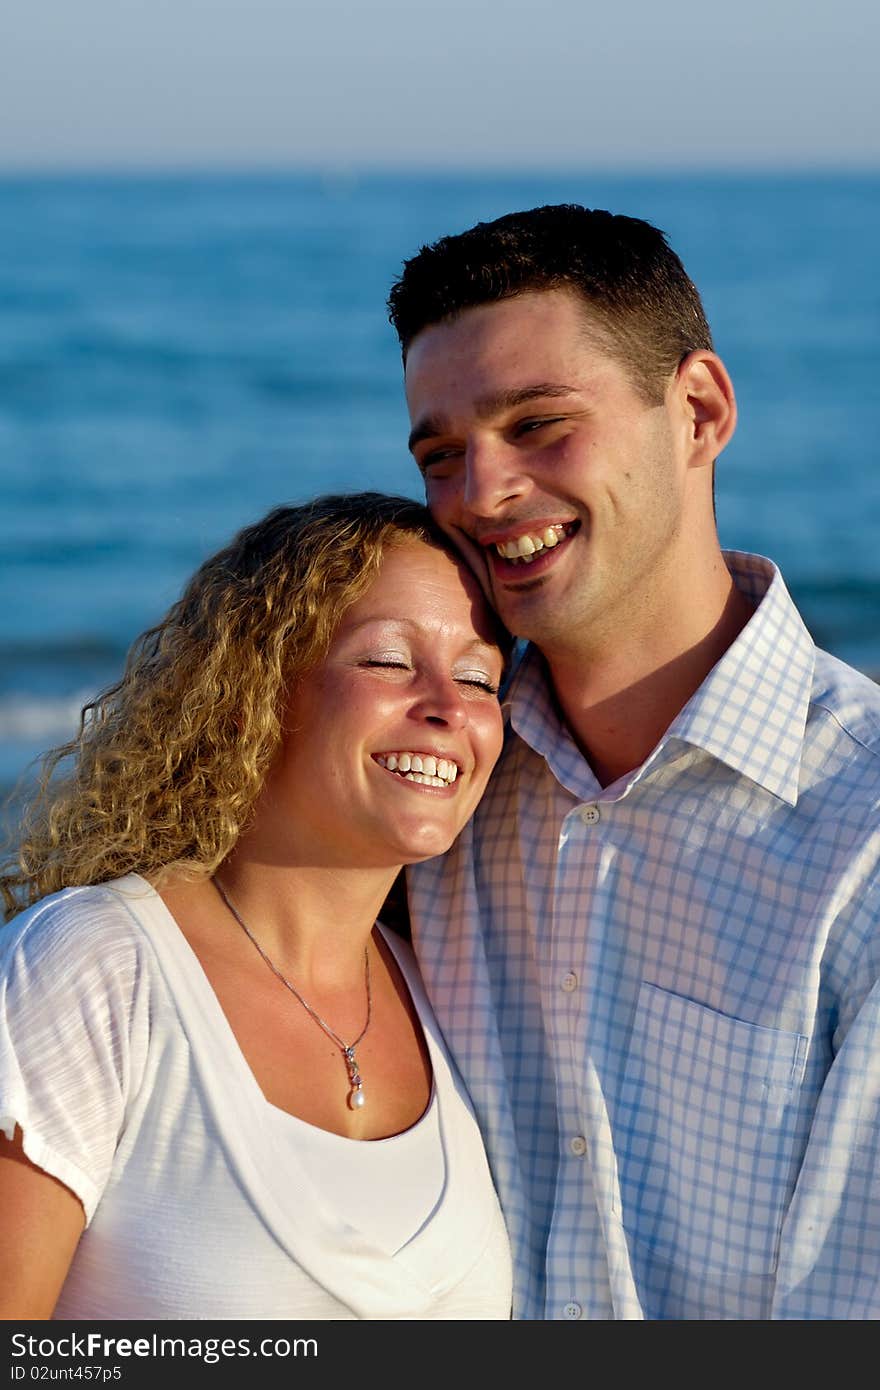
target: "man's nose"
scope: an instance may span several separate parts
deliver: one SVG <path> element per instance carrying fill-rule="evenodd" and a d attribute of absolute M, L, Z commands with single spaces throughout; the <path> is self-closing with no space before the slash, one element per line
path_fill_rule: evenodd
<path fill-rule="evenodd" d="M 505 505 L 522 496 L 528 485 L 528 481 L 523 472 L 521 455 L 503 440 L 482 440 L 468 443 L 465 455 L 465 474 L 462 501 L 466 511 L 475 516 L 492 517 Z"/>

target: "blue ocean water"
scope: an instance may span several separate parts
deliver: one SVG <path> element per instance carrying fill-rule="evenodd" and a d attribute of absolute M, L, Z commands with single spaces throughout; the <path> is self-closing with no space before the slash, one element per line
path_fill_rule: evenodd
<path fill-rule="evenodd" d="M 375 487 L 419 496 L 419 480 L 408 457 L 398 349 L 383 306 L 402 261 L 424 242 L 518 207 L 571 200 L 647 218 L 665 230 L 703 294 L 717 344 L 737 386 L 741 424 L 718 469 L 718 516 L 722 541 L 776 558 L 819 644 L 875 675 L 880 673 L 880 278 L 880 176 L 622 178 L 574 173 L 567 177 L 229 176 L 19 178 L 0 181 L 0 791 L 9 789 L 38 752 L 70 735 L 81 703 L 118 673 L 131 638 L 160 616 L 194 566 L 242 525 L 275 504 L 327 490 Z"/>

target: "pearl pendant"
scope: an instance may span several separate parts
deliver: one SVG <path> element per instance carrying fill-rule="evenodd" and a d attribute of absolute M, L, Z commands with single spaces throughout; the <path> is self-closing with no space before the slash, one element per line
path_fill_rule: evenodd
<path fill-rule="evenodd" d="M 354 1046 L 344 1048 L 344 1056 L 348 1070 L 351 1089 L 348 1099 L 348 1104 L 351 1109 L 363 1108 L 365 1101 L 362 1082 L 354 1052 Z"/>

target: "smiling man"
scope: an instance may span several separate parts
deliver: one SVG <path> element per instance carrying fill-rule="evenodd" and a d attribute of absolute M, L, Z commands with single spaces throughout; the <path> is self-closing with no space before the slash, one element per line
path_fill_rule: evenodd
<path fill-rule="evenodd" d="M 733 385 L 714 347 L 698 293 L 660 232 L 643 221 L 569 205 L 513 214 L 424 248 L 408 262 L 388 301 L 403 350 L 413 450 L 433 513 L 467 557 L 505 623 L 529 644 L 509 689 L 506 749 L 475 818 L 448 856 L 413 869 L 408 884 L 414 939 L 433 1000 L 480 1114 L 516 1253 L 518 1318 L 832 1319 L 880 1317 L 880 697 L 872 682 L 815 648 L 774 566 L 763 558 L 720 550 L 713 509 L 713 469 L 737 423 Z"/>

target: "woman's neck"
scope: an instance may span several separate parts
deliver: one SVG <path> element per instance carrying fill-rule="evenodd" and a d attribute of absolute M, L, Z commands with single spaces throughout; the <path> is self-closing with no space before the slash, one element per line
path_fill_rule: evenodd
<path fill-rule="evenodd" d="M 242 848 L 237 848 L 216 874 L 234 909 L 281 972 L 290 972 L 304 983 L 309 980 L 328 987 L 345 980 L 362 969 L 363 954 L 380 908 L 399 870 L 395 868 L 370 870 L 270 864 L 259 861 Z M 218 913 L 230 911 L 213 884 L 206 885 L 216 897 Z"/>

